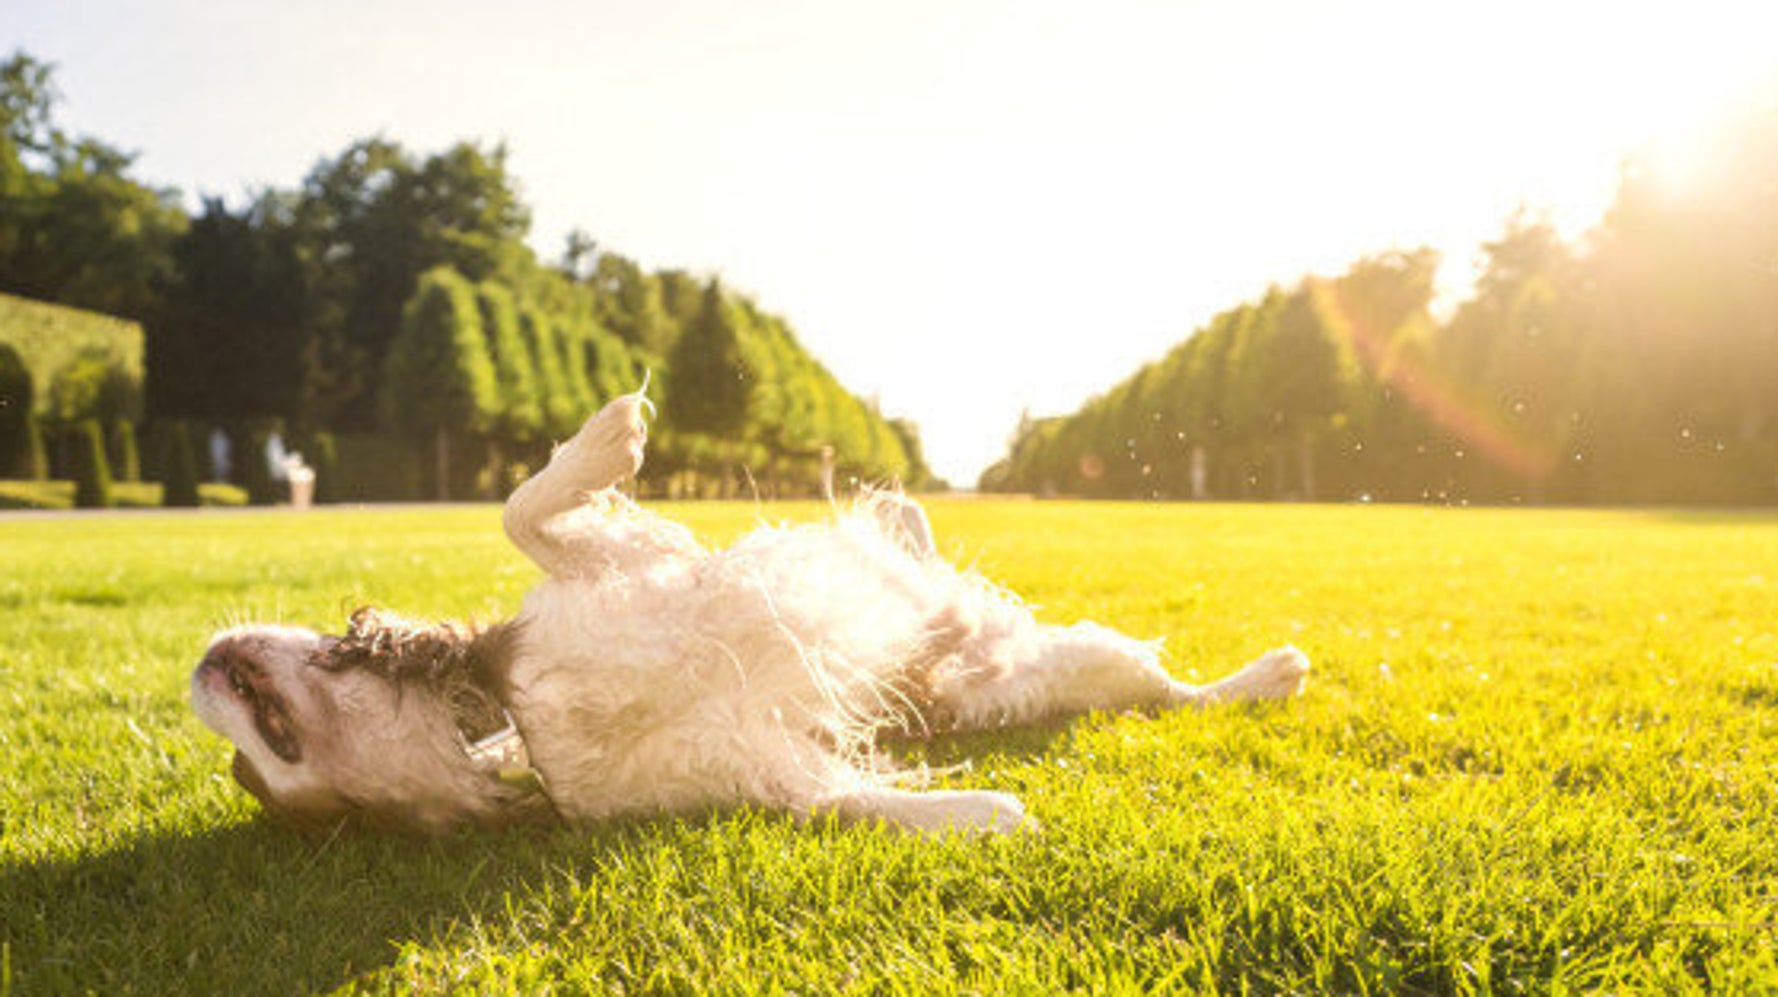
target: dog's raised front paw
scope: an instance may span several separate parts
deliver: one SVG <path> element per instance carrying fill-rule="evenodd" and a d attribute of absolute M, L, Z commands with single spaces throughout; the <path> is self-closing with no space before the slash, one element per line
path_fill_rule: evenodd
<path fill-rule="evenodd" d="M 588 420 L 574 438 L 558 452 L 558 457 L 573 460 L 588 479 L 589 487 L 602 488 L 635 474 L 643 464 L 647 433 L 644 411 L 650 404 L 641 392 L 615 398 Z"/>

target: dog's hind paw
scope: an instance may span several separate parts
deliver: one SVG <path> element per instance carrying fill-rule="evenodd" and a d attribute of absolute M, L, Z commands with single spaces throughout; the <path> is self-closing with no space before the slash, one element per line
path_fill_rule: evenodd
<path fill-rule="evenodd" d="M 1037 829 L 1037 822 L 1028 816 L 1022 802 L 1010 794 L 988 791 L 957 791 L 943 794 L 942 806 L 934 808 L 927 821 L 922 823 L 920 829 L 927 831 L 952 831 L 968 833 L 1008 833 L 1016 831 L 1033 831 Z"/>
<path fill-rule="evenodd" d="M 1300 693 L 1310 669 L 1309 658 L 1294 646 L 1285 646 L 1266 653 L 1234 674 L 1203 689 L 1203 697 L 1206 702 L 1237 702 L 1287 699 Z"/>

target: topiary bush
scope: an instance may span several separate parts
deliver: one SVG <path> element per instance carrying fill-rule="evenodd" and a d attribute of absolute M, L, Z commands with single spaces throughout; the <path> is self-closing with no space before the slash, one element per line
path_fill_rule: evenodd
<path fill-rule="evenodd" d="M 18 351 L 8 344 L 0 343 L 0 478 L 28 477 L 27 468 L 33 447 L 34 421 L 32 410 L 35 400 L 34 388 L 30 373 Z M 35 446 L 40 453 L 41 444 Z"/>
<path fill-rule="evenodd" d="M 282 498 L 282 486 L 273 478 L 267 459 L 267 446 L 270 435 L 278 426 L 274 421 L 256 421 L 249 424 L 237 426 L 231 434 L 235 481 L 247 491 L 250 503 L 256 505 L 276 505 Z"/>
<path fill-rule="evenodd" d="M 141 470 L 139 448 L 134 423 L 127 419 L 118 419 L 112 422 L 110 436 L 111 444 L 110 453 L 117 480 L 127 482 L 141 481 Z"/>
<path fill-rule="evenodd" d="M 24 434 L 25 451 L 22 464 L 16 467 L 14 472 L 24 479 L 38 481 L 49 480 L 49 462 L 45 443 L 43 425 L 34 412 L 26 412 Z"/>
<path fill-rule="evenodd" d="M 76 487 L 75 504 L 76 508 L 110 508 L 113 504 L 111 471 L 106 457 L 103 429 L 97 419 L 85 419 L 73 425 L 73 470 Z"/>
<path fill-rule="evenodd" d="M 161 458 L 164 482 L 162 504 L 169 507 L 197 507 L 200 503 L 198 488 L 199 474 L 190 426 L 182 420 L 171 420 L 161 430 L 163 440 Z"/>

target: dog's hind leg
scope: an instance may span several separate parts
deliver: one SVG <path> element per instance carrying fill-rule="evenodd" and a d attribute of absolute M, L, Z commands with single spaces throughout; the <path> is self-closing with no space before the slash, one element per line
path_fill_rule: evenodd
<path fill-rule="evenodd" d="M 1103 709 L 1192 706 L 1286 698 L 1298 692 L 1309 669 L 1308 658 L 1290 646 L 1272 651 L 1227 678 L 1202 687 L 1175 680 L 1161 667 L 1157 647 L 1095 624 L 1085 623 L 1069 627 L 1037 626 L 1037 632 L 1011 635 L 1000 639 L 978 637 L 963 644 L 963 666 L 948 670 L 933 683 L 932 696 L 938 714 L 960 729 L 1000 726 Z"/>

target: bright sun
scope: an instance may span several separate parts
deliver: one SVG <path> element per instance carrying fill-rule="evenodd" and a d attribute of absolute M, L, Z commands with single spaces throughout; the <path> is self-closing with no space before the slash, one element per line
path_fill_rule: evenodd
<path fill-rule="evenodd" d="M 1632 29 L 1645 37 L 1618 39 L 1612 47 L 1619 54 L 1600 54 L 1601 68 L 1609 67 L 1620 85 L 1601 110 L 1623 137 L 1625 154 L 1663 193 L 1677 198 L 1695 193 L 1708 181 L 1726 125 L 1757 106 L 1769 106 L 1778 93 L 1778 50 L 1770 42 L 1778 33 L 1778 4 L 1749 4 L 1738 10 L 1735 26 L 1730 30 L 1717 11 L 1702 10 L 1664 20 L 1646 20 L 1635 23 Z M 1625 52 L 1636 53 L 1641 63 L 1627 63 Z"/>

